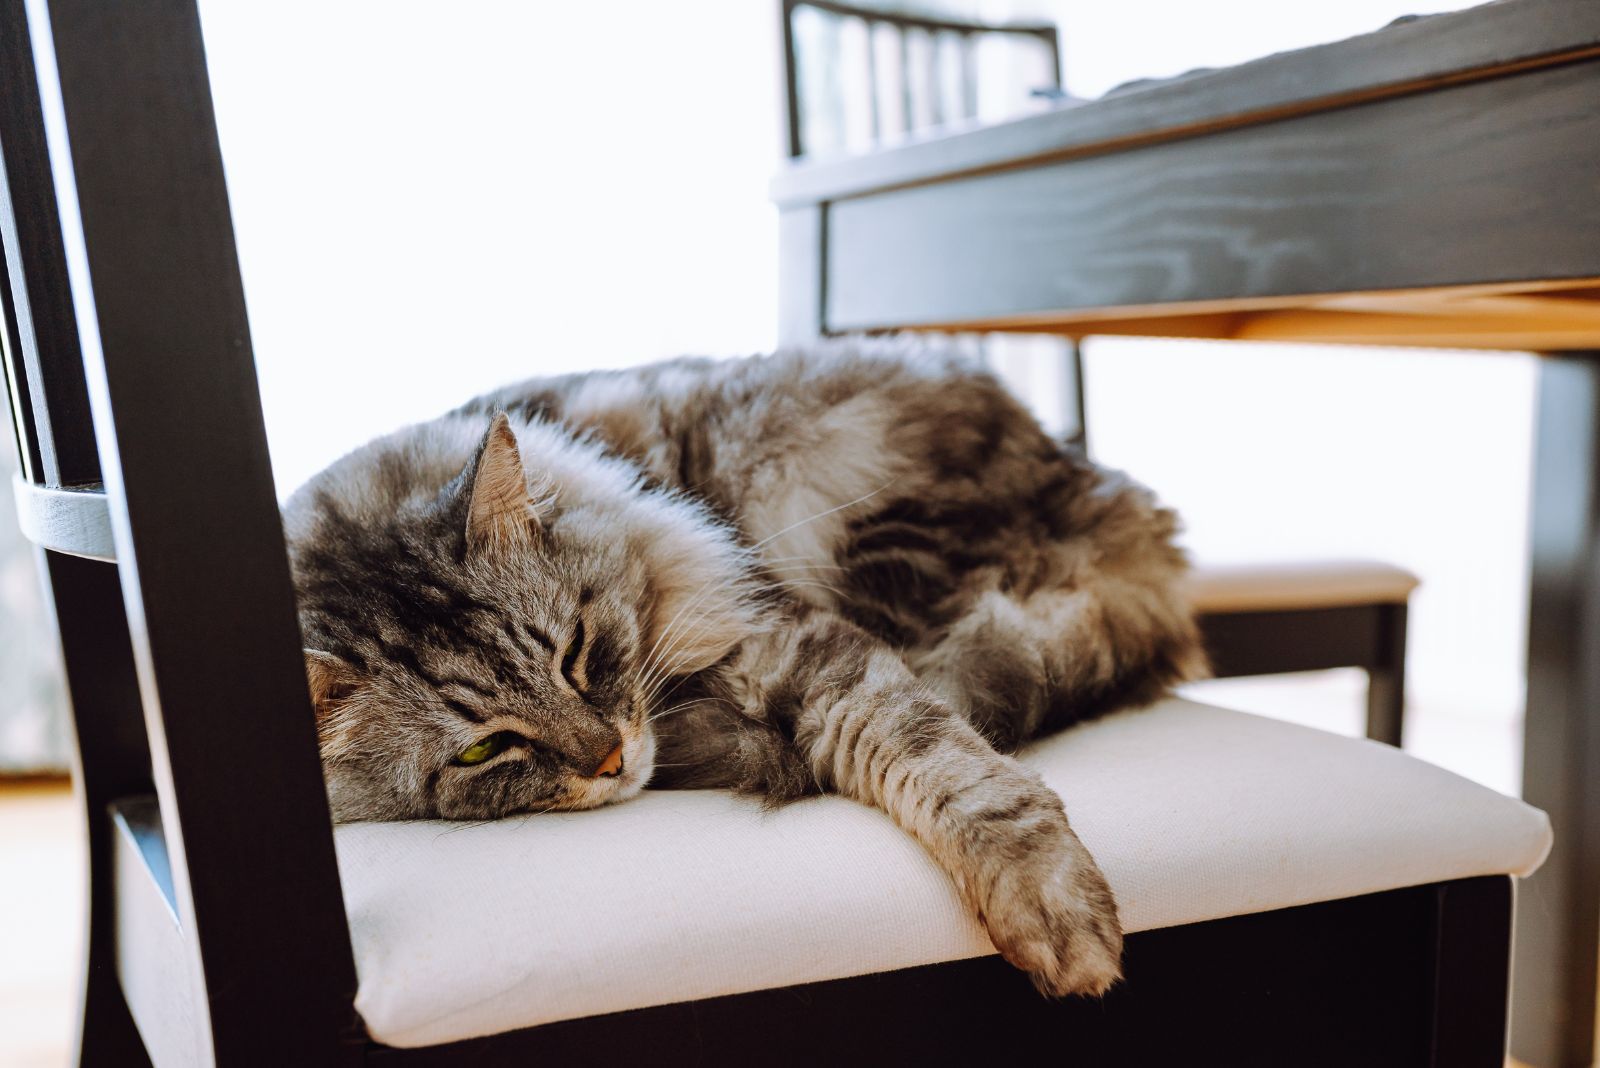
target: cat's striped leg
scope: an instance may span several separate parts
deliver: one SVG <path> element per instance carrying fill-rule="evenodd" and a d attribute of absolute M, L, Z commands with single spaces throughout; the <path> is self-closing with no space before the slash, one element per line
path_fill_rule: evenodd
<path fill-rule="evenodd" d="M 1117 708 L 1139 706 L 1155 700 L 1176 683 L 1205 675 L 1205 661 L 1193 618 L 1172 584 L 1116 580 L 1083 568 L 1076 588 L 1040 590 L 1026 597 L 992 590 L 977 598 L 965 614 L 950 626 L 936 646 L 907 653 L 916 674 L 960 711 L 998 750 L 1010 752 L 1027 740 Z"/>
<path fill-rule="evenodd" d="M 816 612 L 786 629 L 746 644 L 732 673 L 747 690 L 741 696 L 791 735 L 824 787 L 882 809 L 923 845 L 950 876 L 1005 958 L 1030 974 L 1041 991 L 1053 995 L 1102 993 L 1120 977 L 1121 936 L 1114 898 L 1094 861 L 1070 827 L 1059 797 L 1023 766 L 995 751 L 960 714 L 920 683 L 896 652 L 841 618 Z"/>

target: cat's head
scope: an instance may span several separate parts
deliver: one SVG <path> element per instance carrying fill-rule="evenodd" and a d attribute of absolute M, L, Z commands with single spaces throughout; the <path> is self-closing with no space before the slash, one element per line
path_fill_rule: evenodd
<path fill-rule="evenodd" d="M 650 777 L 655 746 L 649 719 L 670 681 L 713 665 L 747 635 L 760 618 L 744 556 L 730 530 L 683 496 L 643 486 L 637 469 L 556 424 L 512 422 L 499 413 L 490 422 L 459 415 L 382 439 L 338 461 L 291 497 L 284 513 L 329 796 L 336 820 L 423 818 L 486 819 L 514 813 L 592 807 L 634 796 Z"/>

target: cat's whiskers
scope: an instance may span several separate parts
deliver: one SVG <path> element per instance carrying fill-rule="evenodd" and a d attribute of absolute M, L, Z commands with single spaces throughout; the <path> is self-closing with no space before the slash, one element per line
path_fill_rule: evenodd
<path fill-rule="evenodd" d="M 667 650 L 662 650 L 662 644 L 672 633 L 686 612 L 700 604 L 716 587 L 721 578 L 709 579 L 674 616 L 660 634 L 645 659 L 645 667 L 641 673 L 647 677 L 653 672 L 664 671 L 667 659 L 672 651 L 670 645 Z"/>
<path fill-rule="evenodd" d="M 705 601 L 707 597 L 716 591 L 716 585 L 715 580 L 707 582 L 689 603 L 679 610 L 658 639 L 650 659 L 659 659 L 654 669 L 657 677 L 656 685 L 660 685 L 661 673 L 668 670 L 667 666 L 672 654 L 679 649 L 692 632 L 693 625 L 706 617 L 710 608 L 709 603 L 702 606 L 687 620 L 682 620 L 682 630 L 676 630 L 685 612 Z M 663 641 L 667 640 L 670 634 L 672 639 L 664 649 L 660 648 Z"/>
<path fill-rule="evenodd" d="M 685 613 L 701 608 L 702 604 L 718 590 L 717 579 L 705 583 L 674 616 L 658 637 L 647 657 L 640 684 L 640 691 L 654 696 L 653 688 L 664 681 L 660 675 L 671 655 L 692 631 L 692 626 L 707 614 L 702 609 L 686 620 Z M 764 561 L 758 557 L 751 562 L 758 569 L 777 574 L 798 570 L 805 572 L 820 570 L 844 571 L 843 567 L 817 562 L 802 555 Z M 892 480 L 883 487 L 840 507 L 847 507 L 866 499 L 892 484 Z M 813 584 L 830 592 L 843 601 L 843 593 L 821 582 Z M 829 514 L 825 511 L 793 525 L 789 529 Z M 790 578 L 782 585 L 806 585 Z M 769 566 L 777 563 L 785 563 L 782 567 Z"/>
<path fill-rule="evenodd" d="M 822 511 L 791 524 L 756 542 L 751 548 L 757 550 L 777 538 L 802 526 L 869 500 L 893 484 L 898 478 L 891 478 L 880 487 L 852 500 Z"/>
<path fill-rule="evenodd" d="M 642 695 L 641 701 L 648 706 L 656 703 L 665 697 L 670 697 L 674 690 L 688 680 L 686 676 L 665 676 L 649 692 Z"/>
<path fill-rule="evenodd" d="M 768 573 L 779 577 L 776 582 L 767 584 L 767 589 L 780 590 L 789 587 L 815 586 L 826 590 L 842 601 L 848 599 L 844 593 L 836 587 L 819 579 L 806 579 L 794 577 L 796 575 L 812 575 L 819 570 L 827 570 L 827 565 L 804 564 L 767 569 Z"/>
<path fill-rule="evenodd" d="M 670 706 L 659 711 L 646 720 L 646 723 L 651 723 L 668 715 L 699 705 L 711 703 L 723 704 L 739 712 L 739 706 L 732 701 L 724 698 L 709 696 Z"/>
<path fill-rule="evenodd" d="M 793 563 L 806 566 L 843 571 L 847 570 L 839 565 L 817 561 L 813 556 L 805 554 L 784 557 L 762 558 L 757 566 L 763 570 L 777 570 L 769 565 Z"/>
<path fill-rule="evenodd" d="M 787 564 L 776 567 L 763 567 L 762 572 L 769 574 L 781 574 L 796 571 L 808 572 L 825 571 L 833 571 L 846 572 L 845 568 L 834 565 L 830 565 L 807 563 L 798 563 L 794 564 Z"/>
<path fill-rule="evenodd" d="M 693 625 L 708 614 L 704 607 L 687 619 L 682 618 L 685 612 L 700 605 L 716 588 L 709 582 L 674 617 L 655 644 L 651 654 L 652 664 L 647 667 L 645 678 L 641 681 L 640 690 L 647 695 L 645 701 L 653 700 L 657 695 L 657 690 L 672 676 L 662 676 L 667 661 L 692 632 Z M 809 587 L 824 590 L 840 601 L 849 599 L 838 588 L 820 580 L 805 580 L 789 577 L 770 584 L 763 584 L 762 588 L 775 592 L 800 587 Z M 766 569 L 772 573 L 787 573 L 793 570 L 805 575 L 832 566 L 811 563 Z M 662 641 L 668 641 L 663 649 Z"/>
<path fill-rule="evenodd" d="M 808 581 L 796 579 L 786 579 L 779 583 L 780 587 L 787 589 L 798 588 L 814 588 L 826 591 L 834 596 L 837 600 L 843 601 L 847 599 L 841 590 L 831 585 L 817 581 Z"/>
<path fill-rule="evenodd" d="M 434 841 L 445 836 L 459 831 L 477 829 L 497 822 L 497 818 L 492 818 L 479 821 L 462 822 L 446 830 L 439 832 Z"/>

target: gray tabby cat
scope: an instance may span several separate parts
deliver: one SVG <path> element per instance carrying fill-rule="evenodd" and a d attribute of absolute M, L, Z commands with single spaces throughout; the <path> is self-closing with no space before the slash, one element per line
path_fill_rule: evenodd
<path fill-rule="evenodd" d="M 827 790 L 879 807 L 929 849 L 1004 955 L 1048 994 L 1101 993 L 1119 977 L 1121 938 L 1113 896 L 1050 788 L 1006 754 L 1026 740 L 1113 708 L 1147 701 L 1204 667 L 1194 624 L 1175 587 L 1187 565 L 1172 541 L 1178 523 L 1145 489 L 1053 442 L 993 378 L 946 352 L 905 342 L 834 345 L 736 361 L 680 360 L 637 369 L 536 380 L 489 394 L 442 418 L 384 437 L 339 460 L 291 497 L 285 518 L 330 797 L 336 819 L 483 818 L 619 802 L 650 786 L 733 788 L 776 803 Z"/>

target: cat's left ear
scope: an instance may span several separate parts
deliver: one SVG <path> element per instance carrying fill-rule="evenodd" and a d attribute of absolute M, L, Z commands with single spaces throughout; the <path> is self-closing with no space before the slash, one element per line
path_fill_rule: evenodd
<path fill-rule="evenodd" d="M 504 412 L 495 415 L 481 444 L 474 465 L 465 534 L 469 550 L 532 548 L 541 536 L 551 500 L 550 494 L 535 495 L 530 489 L 514 433 Z"/>
<path fill-rule="evenodd" d="M 353 669 L 344 660 L 323 651 L 307 648 L 304 652 L 310 694 L 319 724 L 325 722 L 331 715 L 354 691 L 359 681 Z"/>

